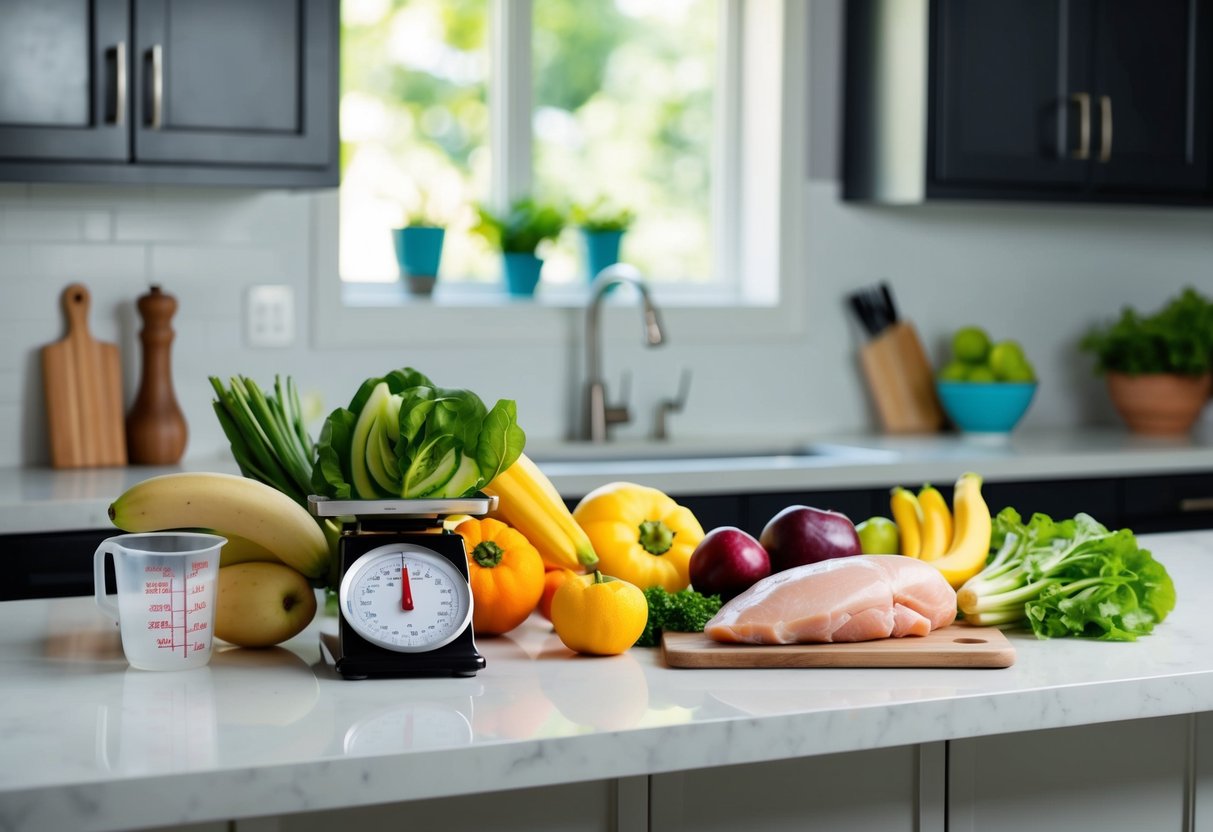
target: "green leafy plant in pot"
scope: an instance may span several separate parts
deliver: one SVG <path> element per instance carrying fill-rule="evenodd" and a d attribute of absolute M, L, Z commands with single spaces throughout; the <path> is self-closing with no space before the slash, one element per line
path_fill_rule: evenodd
<path fill-rule="evenodd" d="M 1179 435 L 1190 431 L 1208 400 L 1213 386 L 1213 304 L 1194 289 L 1188 287 L 1153 314 L 1143 315 L 1130 308 L 1124 308 L 1119 319 L 1093 327 L 1082 339 L 1079 348 L 1096 356 L 1095 372 L 1105 374 L 1111 402 L 1133 432 L 1158 435 Z"/>
<path fill-rule="evenodd" d="M 583 244 L 587 279 L 591 281 L 603 269 L 618 262 L 621 242 L 624 234 L 635 220 L 634 212 L 625 208 L 613 208 L 601 197 L 591 204 L 574 206 L 571 213 L 571 222 L 580 228 Z"/>
<path fill-rule="evenodd" d="M 392 229 L 394 247 L 401 275 L 410 293 L 418 295 L 431 295 L 437 279 L 445 234 L 445 229 L 439 221 L 423 210 L 418 210 L 407 215 L 405 223 L 402 227 Z"/>
<path fill-rule="evenodd" d="M 504 273 L 507 290 L 513 296 L 532 296 L 539 280 L 543 262 L 535 253 L 542 241 L 555 239 L 565 227 L 565 216 L 561 210 L 552 205 L 538 202 L 528 197 L 514 202 L 507 213 L 500 215 L 483 206 L 476 206 L 479 218 L 472 230 L 502 252 Z"/>

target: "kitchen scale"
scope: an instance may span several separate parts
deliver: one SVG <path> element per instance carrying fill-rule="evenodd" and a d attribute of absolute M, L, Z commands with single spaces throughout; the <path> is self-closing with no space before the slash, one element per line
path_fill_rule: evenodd
<path fill-rule="evenodd" d="M 419 500 L 337 500 L 310 495 L 309 510 L 317 517 L 340 518 L 343 525 L 337 548 L 340 568 L 338 638 L 321 644 L 332 656 L 337 673 L 347 679 L 435 676 L 473 676 L 487 665 L 474 644 L 472 625 L 473 601 L 463 537 L 444 529 L 443 520 L 452 514 L 485 515 L 495 506 L 497 497 Z"/>

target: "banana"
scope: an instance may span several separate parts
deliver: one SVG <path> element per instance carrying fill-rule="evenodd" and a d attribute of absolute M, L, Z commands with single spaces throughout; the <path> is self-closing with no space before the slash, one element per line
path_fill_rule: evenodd
<path fill-rule="evenodd" d="M 220 555 L 220 566 L 222 567 L 239 563 L 250 562 L 274 562 L 281 563 L 280 559 L 272 552 L 256 543 L 232 533 L 227 533 L 211 530 L 215 533 L 227 538 L 227 543 L 222 547 Z"/>
<path fill-rule="evenodd" d="M 896 487 L 891 490 L 890 507 L 893 518 L 898 528 L 900 541 L 900 554 L 919 559 L 922 549 L 922 510 L 914 493 L 902 487 Z"/>
<path fill-rule="evenodd" d="M 953 534 L 953 518 L 946 502 L 939 491 L 927 483 L 918 493 L 918 500 L 922 513 L 922 539 L 920 559 L 927 561 L 933 561 L 944 555 L 951 545 Z"/>
<path fill-rule="evenodd" d="M 318 523 L 299 505 L 286 495 L 269 486 L 245 477 L 217 473 L 189 472 L 152 477 L 131 487 L 109 506 L 109 516 L 114 525 L 126 531 L 139 532 L 183 528 L 212 528 L 250 541 L 309 578 L 324 578 L 330 566 L 330 547 Z"/>
<path fill-rule="evenodd" d="M 494 515 L 523 534 L 539 552 L 547 568 L 565 568 L 580 572 L 595 565 L 598 559 L 587 535 L 576 522 L 551 480 L 523 453 L 517 461 L 481 489 L 486 495 L 498 497 L 499 503 Z"/>
<path fill-rule="evenodd" d="M 955 528 L 952 544 L 943 557 L 932 562 L 953 588 L 957 588 L 983 568 L 989 555 L 992 522 L 989 509 L 981 494 L 982 478 L 974 473 L 965 473 L 956 482 L 953 501 Z"/>

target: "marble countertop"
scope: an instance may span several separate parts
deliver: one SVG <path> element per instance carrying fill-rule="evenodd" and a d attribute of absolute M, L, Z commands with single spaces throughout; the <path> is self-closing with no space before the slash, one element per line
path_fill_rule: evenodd
<path fill-rule="evenodd" d="M 977 470 L 989 481 L 1213 472 L 1213 433 L 1206 431 L 1178 439 L 1142 438 L 1116 428 L 1016 432 L 1006 439 L 948 434 L 897 437 L 860 434 L 773 441 L 739 437 L 735 440 L 687 440 L 671 443 L 611 443 L 599 446 L 571 443 L 530 442 L 527 450 L 566 497 L 580 497 L 601 484 L 617 480 L 637 481 L 679 495 L 728 494 L 768 491 L 886 487 L 894 484 L 951 481 L 966 470 Z M 213 459 L 190 459 L 182 466 L 170 468 L 135 467 L 68 471 L 34 468 L 0 469 L 0 534 L 65 530 L 109 528 L 106 511 L 110 502 L 128 486 L 147 477 L 176 470 L 211 470 L 237 472 L 232 458 L 225 456 Z"/>
<path fill-rule="evenodd" d="M 1202 600 L 1213 595 L 1213 531 L 1142 537 L 1175 578 L 1178 608 L 1151 636 L 1132 644 L 1037 639 L 1011 633 L 1018 660 L 1008 669 L 675 670 L 665 667 L 658 652 L 638 648 L 612 658 L 577 657 L 564 648 L 543 620 L 533 618 L 508 636 L 479 640 L 488 667 L 473 679 L 339 680 L 321 656 L 318 631 L 335 625 L 325 618 L 283 646 L 266 651 L 220 649 L 206 669 L 154 674 L 127 668 L 114 627 L 87 598 L 0 602 L 0 828 L 97 830 L 265 815 L 772 760 L 1003 733 L 1213 710 L 1213 640 Z"/>

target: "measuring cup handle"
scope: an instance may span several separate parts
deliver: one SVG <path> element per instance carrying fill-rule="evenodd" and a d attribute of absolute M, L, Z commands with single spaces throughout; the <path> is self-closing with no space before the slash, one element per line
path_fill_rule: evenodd
<path fill-rule="evenodd" d="M 100 609 L 116 621 L 120 618 L 118 607 L 112 596 L 106 595 L 105 568 L 105 558 L 107 553 L 114 554 L 114 545 L 112 541 L 106 540 L 101 543 L 95 553 L 94 560 L 95 600 Z"/>

